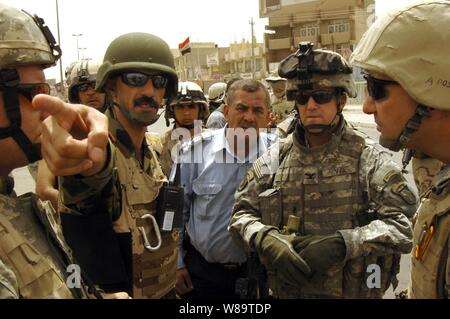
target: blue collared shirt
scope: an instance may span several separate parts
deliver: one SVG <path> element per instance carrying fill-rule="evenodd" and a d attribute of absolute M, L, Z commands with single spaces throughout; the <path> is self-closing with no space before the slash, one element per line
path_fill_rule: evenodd
<path fill-rule="evenodd" d="M 193 141 L 188 149 L 180 157 L 180 180 L 185 192 L 184 215 L 186 223 L 186 230 L 191 243 L 209 263 L 242 263 L 246 261 L 246 254 L 241 246 L 236 245 L 227 229 L 231 218 L 231 214 L 234 203 L 234 193 L 257 157 L 261 156 L 276 139 L 273 134 L 260 133 L 257 145 L 249 151 L 249 156 L 245 159 L 241 160 L 232 152 L 223 128 L 202 134 L 201 141 Z M 184 254 L 181 246 L 178 261 L 178 268 L 184 268 L 183 258 Z M 193 153 L 200 155 L 193 161 Z"/>

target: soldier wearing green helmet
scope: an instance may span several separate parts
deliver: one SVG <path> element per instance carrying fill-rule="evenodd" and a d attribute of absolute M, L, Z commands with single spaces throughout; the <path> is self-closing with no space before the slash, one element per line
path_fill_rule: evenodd
<path fill-rule="evenodd" d="M 363 37 L 351 57 L 352 63 L 363 69 L 367 82 L 368 94 L 363 107 L 364 113 L 373 114 L 380 134 L 380 144 L 394 151 L 407 148 L 409 154 L 418 153 L 417 158 L 427 157 L 433 167 L 437 165 L 437 171 L 429 189 L 423 196 L 421 204 L 414 220 L 414 233 L 411 263 L 411 277 L 408 293 L 409 298 L 449 298 L 450 294 L 450 155 L 450 45 L 450 1 L 419 1 L 395 10 L 375 21 Z M 414 168 L 424 164 L 415 163 Z M 416 179 L 422 178 L 419 174 Z"/>
<path fill-rule="evenodd" d="M 416 208 L 416 199 L 397 165 L 367 137 L 347 124 L 342 114 L 347 96 L 355 97 L 355 88 L 351 75 L 352 69 L 342 56 L 334 52 L 314 48 L 312 43 L 301 42 L 298 51 L 284 59 L 279 66 L 279 75 L 287 79 L 287 98 L 294 102 L 298 117 L 294 132 L 271 148 L 253 164 L 235 195 L 236 201 L 229 229 L 232 234 L 252 251 L 256 252 L 266 269 L 269 285 L 275 298 L 381 298 L 390 285 L 396 286 L 399 267 L 400 254 L 410 252 L 412 232 L 408 216 L 412 216 Z M 368 265 L 376 265 L 380 271 L 379 285 L 371 286 L 368 280 Z"/>
<path fill-rule="evenodd" d="M 107 48 L 102 65 L 98 69 L 96 85 L 97 91 L 106 93 L 113 105 L 104 113 L 108 120 L 109 142 L 94 152 L 101 156 L 100 160 L 87 169 L 71 169 L 72 175 L 66 170 L 73 160 L 67 159 L 67 164 L 56 161 L 48 167 L 55 170 L 57 175 L 67 175 L 60 178 L 61 220 L 64 235 L 80 264 L 90 276 L 93 282 L 106 291 L 125 290 L 134 298 L 153 298 L 174 297 L 178 234 L 173 227 L 168 229 L 166 223 L 162 224 L 159 219 L 166 211 L 160 211 L 161 201 L 158 196 L 168 181 L 161 169 L 158 156 L 152 146 L 147 144 L 145 137 L 147 127 L 157 121 L 160 108 L 171 101 L 177 91 L 178 83 L 172 54 L 167 44 L 159 37 L 146 33 L 128 33 L 115 38 Z M 91 128 L 86 123 L 85 133 Z M 69 154 L 60 149 L 62 156 Z M 101 128 L 102 140 L 105 130 Z M 82 229 L 91 229 L 87 233 Z M 54 160 L 49 157 L 48 162 Z"/>

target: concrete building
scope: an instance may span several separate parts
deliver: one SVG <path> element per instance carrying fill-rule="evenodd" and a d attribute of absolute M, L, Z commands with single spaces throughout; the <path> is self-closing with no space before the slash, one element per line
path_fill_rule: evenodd
<path fill-rule="evenodd" d="M 266 27 L 266 33 L 264 39 L 267 67 L 271 71 L 276 70 L 279 62 L 291 53 L 296 51 L 301 41 L 310 41 L 314 43 L 316 48 L 325 48 L 340 53 L 347 59 L 359 41 L 374 17 L 374 0 L 259 0 L 260 18 L 269 18 L 269 23 Z"/>
<path fill-rule="evenodd" d="M 263 51 L 264 47 L 263 43 L 255 43 L 252 56 L 252 44 L 242 39 L 241 43 L 232 43 L 229 47 L 219 48 L 215 43 L 209 42 L 190 42 L 191 51 L 181 56 L 180 49 L 172 49 L 175 61 L 175 68 L 180 81 L 193 81 L 198 83 L 206 93 L 211 84 L 221 81 L 226 81 L 234 77 L 251 78 L 253 73 L 256 79 L 263 79 L 266 75 L 266 69 Z M 255 64 L 254 69 L 252 67 L 252 60 Z"/>
<path fill-rule="evenodd" d="M 266 77 L 267 73 L 266 65 L 264 55 L 264 43 L 254 43 L 252 55 L 252 43 L 243 39 L 241 43 L 232 43 L 227 49 L 224 59 L 225 68 L 226 72 L 225 77 L 226 80 L 236 77 L 240 77 L 248 79 L 254 78 L 257 79 L 261 79 Z M 254 66 L 251 64 L 254 60 Z"/>

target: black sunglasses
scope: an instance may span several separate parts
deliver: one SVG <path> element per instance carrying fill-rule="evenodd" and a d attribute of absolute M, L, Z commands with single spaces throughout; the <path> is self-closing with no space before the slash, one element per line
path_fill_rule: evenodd
<path fill-rule="evenodd" d="M 399 84 L 395 81 L 389 80 L 383 80 L 375 78 L 367 74 L 363 75 L 367 83 L 367 87 L 368 95 L 374 99 L 375 100 L 379 100 L 385 98 L 387 94 L 386 93 L 385 86 L 388 85 Z"/>
<path fill-rule="evenodd" d="M 310 97 L 312 97 L 316 103 L 321 104 L 329 103 L 336 96 L 336 92 L 332 91 L 316 91 L 311 93 L 307 93 L 303 91 L 298 91 L 298 92 L 295 99 L 297 104 L 304 105 L 308 103 Z"/>
<path fill-rule="evenodd" d="M 18 93 L 22 95 L 31 102 L 34 97 L 39 94 L 45 94 L 49 95 L 50 93 L 50 88 L 49 84 L 45 83 L 33 83 L 31 84 L 21 84 L 17 85 L 17 89 Z"/>
<path fill-rule="evenodd" d="M 151 80 L 153 85 L 155 89 L 162 89 L 166 87 L 168 83 L 168 79 L 166 76 L 162 75 L 150 75 L 137 72 L 130 72 L 128 73 L 123 73 L 121 76 L 123 82 L 128 85 L 134 87 L 141 87 L 145 85 L 148 81 L 149 80 Z"/>
<path fill-rule="evenodd" d="M 89 90 L 90 89 L 94 89 L 95 91 L 95 82 L 87 82 L 89 83 L 84 83 L 79 85 L 78 87 L 78 91 L 81 92 L 85 92 Z"/>

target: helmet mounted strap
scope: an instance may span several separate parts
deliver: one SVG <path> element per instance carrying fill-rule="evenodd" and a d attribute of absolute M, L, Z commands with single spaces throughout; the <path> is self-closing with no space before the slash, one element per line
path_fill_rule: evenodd
<path fill-rule="evenodd" d="M 41 158 L 40 153 L 34 144 L 28 138 L 21 128 L 21 118 L 20 105 L 17 87 L 20 82 L 20 78 L 19 75 L 15 69 L 8 69 L 4 70 L 0 70 L 0 89 L 3 93 L 3 99 L 7 118 L 10 122 L 10 127 L 0 128 L 0 139 L 12 137 L 24 153 L 30 163 L 38 160 Z"/>

